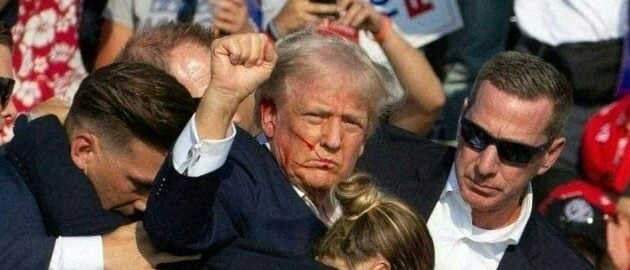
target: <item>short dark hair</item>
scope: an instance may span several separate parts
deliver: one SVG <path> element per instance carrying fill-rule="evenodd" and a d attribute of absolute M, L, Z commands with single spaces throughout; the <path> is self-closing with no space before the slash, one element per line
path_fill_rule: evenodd
<path fill-rule="evenodd" d="M 13 41 L 11 33 L 10 28 L 7 27 L 4 22 L 0 22 L 0 45 L 8 46 L 9 50 L 12 50 L 13 45 Z"/>
<path fill-rule="evenodd" d="M 169 22 L 150 28 L 144 29 L 136 34 L 127 42 L 125 46 L 115 59 L 115 62 L 125 61 L 146 63 L 163 70 L 170 72 L 168 62 L 169 53 L 177 46 L 188 42 L 208 48 L 210 51 L 213 38 L 212 31 L 208 28 L 201 26 L 197 24 Z"/>
<path fill-rule="evenodd" d="M 572 103 L 572 90 L 570 85 L 566 78 L 555 68 L 538 57 L 531 55 L 510 51 L 500 53 L 484 64 L 478 74 L 470 94 L 468 107 L 471 107 L 476 101 L 478 91 L 482 82 L 487 81 L 497 88 L 501 91 L 524 100 L 535 100 L 541 98 L 545 98 L 549 100 L 553 103 L 553 115 L 545 130 L 546 135 L 552 138 L 558 137 L 562 134 Z"/>
<path fill-rule="evenodd" d="M 189 92 L 173 77 L 165 72 L 147 64 L 122 62 L 112 64 L 97 70 L 87 76 L 81 83 L 71 106 L 65 123 L 66 129 L 69 134 L 78 128 L 85 128 L 90 130 L 106 143 L 121 151 L 134 137 L 159 151 L 168 151 L 194 112 L 193 100 Z"/>

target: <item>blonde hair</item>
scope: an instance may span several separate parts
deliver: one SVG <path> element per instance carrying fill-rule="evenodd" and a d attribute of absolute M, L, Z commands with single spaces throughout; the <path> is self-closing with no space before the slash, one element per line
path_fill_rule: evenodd
<path fill-rule="evenodd" d="M 370 175 L 363 173 L 357 173 L 345 181 L 340 182 L 332 191 L 334 195 L 339 201 L 344 211 L 344 216 L 332 226 L 316 248 L 316 255 L 320 258 L 337 258 L 343 260 L 351 269 L 359 264 L 377 256 L 381 256 L 389 262 L 392 269 L 411 269 L 424 270 L 433 269 L 434 263 L 434 251 L 433 244 L 424 220 L 417 215 L 407 206 L 399 200 L 385 196 L 377 190 Z"/>

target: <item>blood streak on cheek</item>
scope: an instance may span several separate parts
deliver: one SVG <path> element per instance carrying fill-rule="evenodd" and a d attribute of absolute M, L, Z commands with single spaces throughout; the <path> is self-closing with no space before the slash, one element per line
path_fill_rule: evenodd
<path fill-rule="evenodd" d="M 309 142 L 304 138 L 298 134 L 292 131 L 293 134 L 299 139 L 308 147 L 311 152 L 315 153 L 315 154 L 318 158 L 318 159 L 329 162 L 333 162 L 331 160 L 323 158 L 316 150 L 315 152 L 315 145 Z M 329 169 L 330 167 L 329 165 L 325 164 L 322 167 L 325 169 Z"/>
<path fill-rule="evenodd" d="M 294 132 L 292 132 L 296 137 L 306 144 L 310 151 L 314 151 L 314 149 L 315 145 L 310 143 L 305 139 L 296 133 Z"/>

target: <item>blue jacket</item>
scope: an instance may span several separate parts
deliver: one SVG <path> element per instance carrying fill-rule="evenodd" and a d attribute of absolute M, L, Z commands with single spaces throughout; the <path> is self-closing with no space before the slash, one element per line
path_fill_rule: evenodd
<path fill-rule="evenodd" d="M 240 128 L 237 133 L 226 163 L 216 171 L 203 176 L 194 178 L 181 175 L 173 168 L 170 156 L 159 173 L 150 194 L 144 221 L 145 228 L 157 248 L 177 254 L 203 253 L 209 265 L 221 265 L 221 268 L 229 268 L 230 264 L 243 265 L 256 261 L 254 257 L 244 255 L 243 251 L 254 250 L 256 255 L 264 254 L 265 250 L 274 257 L 294 261 L 312 260 L 313 256 L 311 250 L 317 239 L 325 233 L 326 227 L 312 212 L 296 193 L 274 158 L 268 150 Z M 234 243 L 245 243 L 250 244 L 251 250 Z M 235 270 L 241 267 L 232 266 Z"/>

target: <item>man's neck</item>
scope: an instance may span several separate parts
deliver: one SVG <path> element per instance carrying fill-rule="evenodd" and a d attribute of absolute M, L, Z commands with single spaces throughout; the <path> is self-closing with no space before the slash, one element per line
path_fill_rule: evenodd
<path fill-rule="evenodd" d="M 505 206 L 500 209 L 484 210 L 472 209 L 472 221 L 473 225 L 477 227 L 482 229 L 489 230 L 499 229 L 507 226 L 517 221 L 521 213 L 521 206 L 522 200 L 518 200 Z"/>
<path fill-rule="evenodd" d="M 305 191 L 306 196 L 311 200 L 316 207 L 320 213 L 326 213 L 326 208 L 330 199 L 330 192 L 313 192 L 306 190 L 308 191 Z"/>

